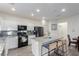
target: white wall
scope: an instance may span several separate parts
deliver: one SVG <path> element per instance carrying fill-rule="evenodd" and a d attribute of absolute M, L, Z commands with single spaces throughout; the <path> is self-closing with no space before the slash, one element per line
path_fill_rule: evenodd
<path fill-rule="evenodd" d="M 75 15 L 77 16 L 68 17 L 70 18 L 65 18 L 57 20 L 55 20 L 49 23 L 49 31 L 51 32 L 52 36 L 58 36 L 59 34 L 58 35 L 58 30 L 56 31 L 52 31 L 51 28 L 51 24 L 57 24 L 67 22 L 67 34 L 70 34 L 71 38 L 73 38 L 79 36 L 79 15 Z"/>
<path fill-rule="evenodd" d="M 51 30 L 51 24 L 57 24 L 57 21 L 55 20 L 53 20 L 49 22 L 49 30 L 50 36 L 54 38 L 58 37 L 58 29 L 56 30 Z"/>
<path fill-rule="evenodd" d="M 63 22 L 67 22 L 68 24 L 68 29 L 67 30 L 69 35 L 70 33 L 71 37 L 71 38 L 79 36 L 79 15 L 75 16 L 68 18 L 58 20 L 58 23 Z"/>

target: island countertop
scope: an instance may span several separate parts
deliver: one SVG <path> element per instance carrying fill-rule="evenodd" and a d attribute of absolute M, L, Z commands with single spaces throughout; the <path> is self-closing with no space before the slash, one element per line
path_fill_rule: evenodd
<path fill-rule="evenodd" d="M 43 37 L 36 37 L 33 39 L 37 41 L 41 44 L 46 43 L 46 42 L 55 41 L 61 39 L 60 37 L 49 37 L 45 36 Z"/>

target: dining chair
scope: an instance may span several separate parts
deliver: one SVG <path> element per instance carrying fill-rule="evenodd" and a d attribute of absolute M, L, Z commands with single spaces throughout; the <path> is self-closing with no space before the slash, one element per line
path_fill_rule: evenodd
<path fill-rule="evenodd" d="M 68 35 L 69 46 L 72 44 L 77 44 L 77 39 L 76 41 L 72 41 L 69 34 Z"/>
<path fill-rule="evenodd" d="M 79 52 L 79 35 L 77 41 L 77 47 Z"/>

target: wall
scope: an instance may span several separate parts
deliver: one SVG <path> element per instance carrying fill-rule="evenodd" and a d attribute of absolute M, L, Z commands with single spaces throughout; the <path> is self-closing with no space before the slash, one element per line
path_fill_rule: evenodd
<path fill-rule="evenodd" d="M 69 35 L 70 33 L 71 38 L 79 36 L 79 15 L 77 15 L 69 18 L 61 19 L 57 21 L 58 23 L 63 22 L 67 22 L 68 24 L 68 26 L 67 31 Z"/>
<path fill-rule="evenodd" d="M 49 32 L 50 34 L 49 35 L 54 38 L 58 37 L 58 29 L 56 30 L 51 30 L 51 24 L 57 24 L 57 21 L 55 20 L 53 20 L 49 22 Z"/>
<path fill-rule="evenodd" d="M 71 38 L 73 38 L 79 36 L 79 15 L 75 15 L 77 16 L 71 16 L 73 17 L 66 18 L 55 20 L 53 20 L 53 21 L 49 23 L 49 32 L 50 32 L 52 36 L 59 36 L 58 31 L 59 30 L 53 31 L 51 29 L 51 24 L 56 24 L 63 23 L 67 22 L 67 34 L 70 34 Z"/>

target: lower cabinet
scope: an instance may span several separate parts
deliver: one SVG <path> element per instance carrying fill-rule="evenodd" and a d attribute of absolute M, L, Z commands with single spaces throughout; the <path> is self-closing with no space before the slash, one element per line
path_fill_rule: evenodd
<path fill-rule="evenodd" d="M 43 41 L 42 43 L 40 39 L 39 41 L 38 37 L 37 39 L 32 39 L 32 52 L 34 56 L 42 56 L 40 55 L 47 56 L 48 56 L 48 52 L 46 55 L 45 53 L 49 51 L 48 50 L 47 48 L 42 47 L 42 45 Z M 44 54 L 45 55 L 43 55 L 43 54 Z"/>
<path fill-rule="evenodd" d="M 15 36 L 14 37 L 8 36 L 6 39 L 7 48 L 10 49 L 17 48 L 18 46 L 18 38 L 19 37 Z"/>
<path fill-rule="evenodd" d="M 28 44 L 31 45 L 32 43 L 32 39 L 35 38 L 35 35 L 28 35 Z"/>
<path fill-rule="evenodd" d="M 12 37 L 14 36 L 8 36 L 7 38 L 6 36 L 5 47 L 5 56 L 9 55 L 8 54 L 8 50 L 11 49 L 19 47 L 18 46 L 18 40 L 17 36 Z"/>

